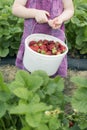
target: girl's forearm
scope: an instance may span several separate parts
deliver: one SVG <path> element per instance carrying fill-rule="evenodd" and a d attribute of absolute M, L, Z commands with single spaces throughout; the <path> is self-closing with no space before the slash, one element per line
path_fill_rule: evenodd
<path fill-rule="evenodd" d="M 21 6 L 18 6 L 14 7 L 13 5 L 12 10 L 12 12 L 15 16 L 23 18 L 35 18 L 36 9 L 32 9 L 34 8 L 30 9 L 29 9 L 25 7 Z"/>
<path fill-rule="evenodd" d="M 74 6 L 72 0 L 69 0 L 67 3 L 67 0 L 62 0 L 64 6 L 64 10 L 62 14 L 61 13 L 60 17 L 62 20 L 64 22 L 68 20 L 73 16 L 74 12 Z"/>
<path fill-rule="evenodd" d="M 74 12 L 74 10 L 64 10 L 62 14 L 59 16 L 57 17 L 60 17 L 63 22 L 67 21 L 68 20 L 73 16 Z"/>

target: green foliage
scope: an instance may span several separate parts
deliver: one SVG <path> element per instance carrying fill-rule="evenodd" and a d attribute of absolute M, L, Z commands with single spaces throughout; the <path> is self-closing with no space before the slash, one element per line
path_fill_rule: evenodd
<path fill-rule="evenodd" d="M 78 122 L 79 126 L 81 129 L 82 130 L 87 129 L 87 78 L 79 77 L 72 77 L 71 81 L 75 84 L 76 84 L 77 88 L 75 91 L 73 96 L 72 99 L 71 104 L 72 102 L 72 106 L 75 112 L 75 115 L 73 115 L 74 117 L 74 121 Z"/>
<path fill-rule="evenodd" d="M 6 57 L 7 55 L 14 56 L 16 54 L 20 43 L 20 39 L 22 34 L 23 28 L 22 30 L 23 24 L 23 20 L 16 17 L 12 15 L 12 10 L 11 12 L 12 4 L 13 1 L 9 0 L 1 0 L 0 3 L 0 57 Z"/>
<path fill-rule="evenodd" d="M 0 105 L 1 103 L 0 111 L 1 125 L 2 123 L 2 121 L 8 122 L 9 122 L 10 126 L 6 124 L 3 122 L 4 126 L 2 124 L 0 127 L 0 128 L 8 130 L 6 129 L 11 129 L 11 126 L 13 129 L 28 130 L 26 129 L 35 130 L 45 129 L 50 130 L 59 130 L 63 122 L 61 122 L 65 116 L 66 115 L 63 116 L 64 107 L 65 101 L 63 92 L 64 88 L 64 83 L 62 78 L 58 77 L 52 79 L 48 77 L 48 75 L 43 71 L 36 71 L 31 74 L 28 73 L 28 72 L 21 70 L 20 70 L 16 73 L 15 80 L 8 84 L 4 83 L 4 80 L 2 74 L 0 74 Z M 17 126 L 17 120 L 20 125 Z M 65 123 L 68 124 L 68 123 L 69 122 Z M 69 125 L 65 126 L 68 127 L 68 126 Z"/>
<path fill-rule="evenodd" d="M 79 77 L 73 77 L 72 79 L 72 83 L 73 81 L 78 87 L 78 89 L 76 90 L 72 99 L 72 106 L 75 108 L 73 109 L 77 109 L 75 110 L 79 112 L 87 113 L 87 79 L 86 79 Z"/>
<path fill-rule="evenodd" d="M 72 53 L 74 50 L 78 50 L 80 53 L 81 54 L 87 54 L 87 1 L 85 0 L 79 0 L 81 1 L 74 0 L 74 5 L 75 11 L 74 15 L 71 19 L 66 25 L 66 33 L 69 49 L 70 47 L 70 51 L 73 50 Z"/>
<path fill-rule="evenodd" d="M 73 112 L 69 114 L 65 112 L 66 99 L 67 97 L 64 93 L 64 81 L 65 80 L 58 76 L 54 77 L 56 78 L 51 78 L 43 71 L 36 71 L 30 74 L 27 72 L 23 70 L 19 70 L 16 74 L 15 78 L 12 82 L 8 83 L 5 83 L 4 80 L 3 76 L 0 72 L 0 130 L 44 130 L 42 129 L 49 130 L 86 130 L 87 126 L 87 93 L 86 95 L 87 89 L 87 79 L 76 77 L 74 77 L 70 80 L 75 83 L 78 87 L 72 97 L 72 100 L 70 101 L 71 98 L 68 97 L 68 102 L 71 103 L 74 112 Z M 70 122 L 72 122 L 73 126 L 70 126 Z"/>
<path fill-rule="evenodd" d="M 4 83 L 3 77 L 1 73 L 0 74 L 0 118 L 2 118 L 6 112 L 8 108 L 8 103 L 7 103 L 11 97 L 11 94 L 9 89 L 6 83 Z"/>

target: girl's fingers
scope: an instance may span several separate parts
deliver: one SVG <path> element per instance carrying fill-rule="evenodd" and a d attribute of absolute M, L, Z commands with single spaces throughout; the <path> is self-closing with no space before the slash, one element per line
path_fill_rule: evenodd
<path fill-rule="evenodd" d="M 50 16 L 49 12 L 45 11 L 46 14 L 49 18 Z"/>

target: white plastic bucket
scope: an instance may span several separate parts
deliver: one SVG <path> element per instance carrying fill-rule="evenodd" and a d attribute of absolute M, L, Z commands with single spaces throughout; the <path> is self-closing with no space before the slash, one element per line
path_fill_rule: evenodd
<path fill-rule="evenodd" d="M 44 71 L 50 76 L 54 75 L 58 69 L 64 57 L 67 53 L 68 52 L 68 48 L 66 44 L 64 42 L 57 38 L 53 36 L 45 34 L 32 34 L 28 36 L 25 40 L 25 50 L 23 60 L 24 67 L 30 72 L 32 72 L 36 70 L 42 70 Z M 53 40 L 55 42 L 57 41 L 66 47 L 66 51 L 64 53 L 57 55 L 49 55 L 51 56 L 47 55 L 41 54 L 34 51 L 30 48 L 29 47 L 29 42 L 33 40 L 34 41 L 45 40 L 43 39 L 50 40 L 48 41 Z"/>

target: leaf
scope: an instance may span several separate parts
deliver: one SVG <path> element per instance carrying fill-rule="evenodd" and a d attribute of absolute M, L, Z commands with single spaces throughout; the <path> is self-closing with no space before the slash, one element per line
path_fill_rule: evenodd
<path fill-rule="evenodd" d="M 14 43 L 11 44 L 11 49 L 18 49 L 19 45 L 18 41 L 17 43 L 16 41 L 14 45 Z M 16 38 L 16 40 L 17 40 L 17 39 Z"/>
<path fill-rule="evenodd" d="M 10 92 L 10 91 L 7 85 L 4 81 L 4 79 L 2 73 L 0 71 L 0 91 Z"/>
<path fill-rule="evenodd" d="M 84 37 L 83 32 L 84 34 L 83 30 L 81 31 L 76 32 L 78 33 L 78 34 L 76 38 L 76 44 L 81 47 L 82 47 L 83 44 L 82 44 L 84 40 Z"/>
<path fill-rule="evenodd" d="M 0 48 L 0 56 L 2 57 L 6 57 L 8 55 L 9 51 L 8 47 L 7 49 L 3 48 L 4 49 Z"/>
<path fill-rule="evenodd" d="M 27 83 L 28 77 L 30 77 L 29 73 L 26 71 L 22 70 L 18 70 L 15 77 L 15 81 L 21 82 L 21 83 L 25 85 Z"/>
<path fill-rule="evenodd" d="M 34 104 L 36 103 L 32 103 L 26 104 L 20 103 L 19 105 L 15 106 L 14 106 L 10 109 L 10 113 L 13 114 L 21 114 L 22 115 L 28 113 L 35 113 L 47 110 L 52 109 L 52 106 L 46 106 L 46 104 L 42 103 L 38 103 Z"/>
<path fill-rule="evenodd" d="M 16 106 L 15 105 L 11 107 L 9 111 L 11 113 L 9 114 L 14 114 L 23 115 L 27 113 L 28 111 L 29 113 L 29 105 L 23 104 L 23 103 Z"/>
<path fill-rule="evenodd" d="M 78 124 L 75 125 L 68 130 L 82 130 L 76 125 Z M 67 130 L 67 129 L 66 128 L 66 130 Z"/>
<path fill-rule="evenodd" d="M 74 16 L 71 20 L 73 24 L 76 24 L 78 28 L 79 27 L 83 27 L 87 25 L 87 20 L 86 20 L 82 18 L 81 19 L 83 20 L 81 20 L 76 16 Z"/>
<path fill-rule="evenodd" d="M 57 91 L 58 92 L 59 92 L 63 91 L 64 87 L 64 83 L 62 78 L 58 76 L 57 75 L 54 79 L 50 79 L 48 83 L 45 91 L 47 91 L 45 93 L 49 95 L 51 95 Z"/>
<path fill-rule="evenodd" d="M 62 92 L 64 89 L 64 79 L 58 76 L 57 75 L 54 79 L 54 80 L 57 85 L 57 91 L 58 91 Z"/>
<path fill-rule="evenodd" d="M 2 48 L 6 48 L 4 49 L 9 48 L 10 44 L 9 41 L 5 41 L 3 40 Z"/>
<path fill-rule="evenodd" d="M 3 117 L 6 111 L 6 107 L 5 103 L 4 103 L 0 101 L 0 118 Z"/>
<path fill-rule="evenodd" d="M 80 51 L 81 54 L 87 54 L 87 46 L 86 48 L 87 44 L 86 42 L 86 46 L 84 43 L 84 46 Z"/>
<path fill-rule="evenodd" d="M 35 130 L 49 130 L 48 126 L 44 124 L 40 124 Z"/>
<path fill-rule="evenodd" d="M 78 5 L 78 6 L 76 5 L 76 7 L 75 7 L 75 12 L 74 15 L 71 20 L 73 24 L 76 24 L 78 27 L 83 27 L 87 25 L 87 12 L 86 11 L 87 9 L 85 9 L 85 6 L 83 6 L 83 4 L 82 5 L 80 4 L 80 5 Z M 85 4 L 84 5 L 85 5 Z"/>
<path fill-rule="evenodd" d="M 78 125 L 82 130 L 86 129 L 87 127 L 87 119 L 81 119 L 81 120 Z"/>
<path fill-rule="evenodd" d="M 4 79 L 2 73 L 0 71 L 0 90 L 3 90 L 4 83 Z"/>
<path fill-rule="evenodd" d="M 22 130 L 31 130 L 33 129 L 28 126 L 26 126 L 21 129 Z"/>
<path fill-rule="evenodd" d="M 22 88 L 19 87 L 15 89 L 14 89 L 13 93 L 20 98 L 27 100 L 29 97 L 28 89 L 26 88 L 20 87 Z"/>
<path fill-rule="evenodd" d="M 47 99 L 47 102 L 54 106 L 55 107 L 59 106 L 62 107 L 63 107 L 64 103 L 64 97 L 63 93 L 59 92 L 58 94 L 58 92 L 54 94 L 49 97 L 49 99 Z"/>
<path fill-rule="evenodd" d="M 45 71 L 39 70 L 37 71 L 32 72 L 32 75 L 36 75 L 40 76 L 43 80 L 43 86 L 46 86 L 49 80 L 49 77 Z"/>
<path fill-rule="evenodd" d="M 17 72 L 16 77 L 16 81 L 21 82 L 23 84 L 24 84 L 25 87 L 29 88 L 29 90 L 35 91 L 40 88 L 43 83 L 43 79 L 39 76 L 34 75 L 36 76 L 32 75 L 31 76 L 28 72 L 21 70 Z"/>
<path fill-rule="evenodd" d="M 56 88 L 57 86 L 54 81 L 55 80 L 50 80 L 47 86 L 45 91 L 47 91 L 45 93 L 49 95 L 51 95 L 56 92 Z"/>
<path fill-rule="evenodd" d="M 78 87 L 74 94 L 72 98 L 72 104 L 73 108 L 77 110 L 79 112 L 87 113 L 87 79 L 82 77 L 78 77 L 80 76 L 76 77 L 72 77 L 71 80 L 71 81 L 77 85 Z"/>
<path fill-rule="evenodd" d="M 29 89 L 32 90 L 34 92 L 38 90 L 43 84 L 43 79 L 39 76 L 32 76 L 28 79 Z"/>
<path fill-rule="evenodd" d="M 49 129 L 51 130 L 55 130 L 59 129 L 60 126 L 61 128 L 61 124 L 60 120 L 56 119 L 58 118 L 54 116 L 55 117 L 51 117 L 51 119 L 49 121 Z"/>
<path fill-rule="evenodd" d="M 4 81 L 4 79 L 2 73 L 0 71 L 0 83 L 3 83 Z"/>
<path fill-rule="evenodd" d="M 87 26 L 85 26 L 84 31 L 84 37 L 87 38 Z"/>
<path fill-rule="evenodd" d="M 0 101 L 6 102 L 7 101 L 11 98 L 11 94 L 6 92 L 0 91 Z"/>
<path fill-rule="evenodd" d="M 78 112 L 87 113 L 87 88 L 81 88 L 77 90 L 76 91 L 73 96 L 72 99 L 72 107 Z"/>
<path fill-rule="evenodd" d="M 75 76 L 71 78 L 71 81 L 77 85 L 79 87 L 83 87 L 87 88 L 87 79 L 83 77 L 81 77 L 77 76 L 79 77 Z"/>
<path fill-rule="evenodd" d="M 14 81 L 10 83 L 9 88 L 14 94 L 14 90 L 18 88 L 25 88 L 24 84 L 22 82 L 14 80 Z"/>
<path fill-rule="evenodd" d="M 33 114 L 26 114 L 26 115 L 25 119 L 29 126 L 34 127 L 38 127 L 40 123 L 42 115 L 41 113 L 37 113 Z"/>
<path fill-rule="evenodd" d="M 35 103 L 37 104 L 31 103 L 29 107 L 30 111 L 30 112 L 35 113 L 48 110 L 52 109 L 52 108 L 51 104 L 50 106 L 48 106 L 44 103 L 40 102 L 41 103 Z"/>
<path fill-rule="evenodd" d="M 31 98 L 31 103 L 39 103 L 40 101 L 40 97 L 36 94 L 35 93 L 32 99 Z"/>
<path fill-rule="evenodd" d="M 80 49 L 84 51 L 85 48 L 86 50 L 87 46 L 86 48 L 87 44 L 87 43 L 84 42 L 87 42 L 87 38 L 86 31 L 87 30 L 86 26 L 83 28 L 78 30 L 77 33 L 76 42 L 76 46 L 80 48 Z"/>
<path fill-rule="evenodd" d="M 22 28 L 21 28 L 17 26 L 18 27 L 15 27 L 13 31 L 14 31 L 13 34 L 14 34 L 15 31 L 15 34 L 17 33 L 17 34 L 21 32 L 22 32 Z"/>
<path fill-rule="evenodd" d="M 83 0 L 82 1 L 82 2 L 78 7 L 79 10 L 87 11 L 87 2 L 86 0 L 84 4 L 83 1 Z"/>

